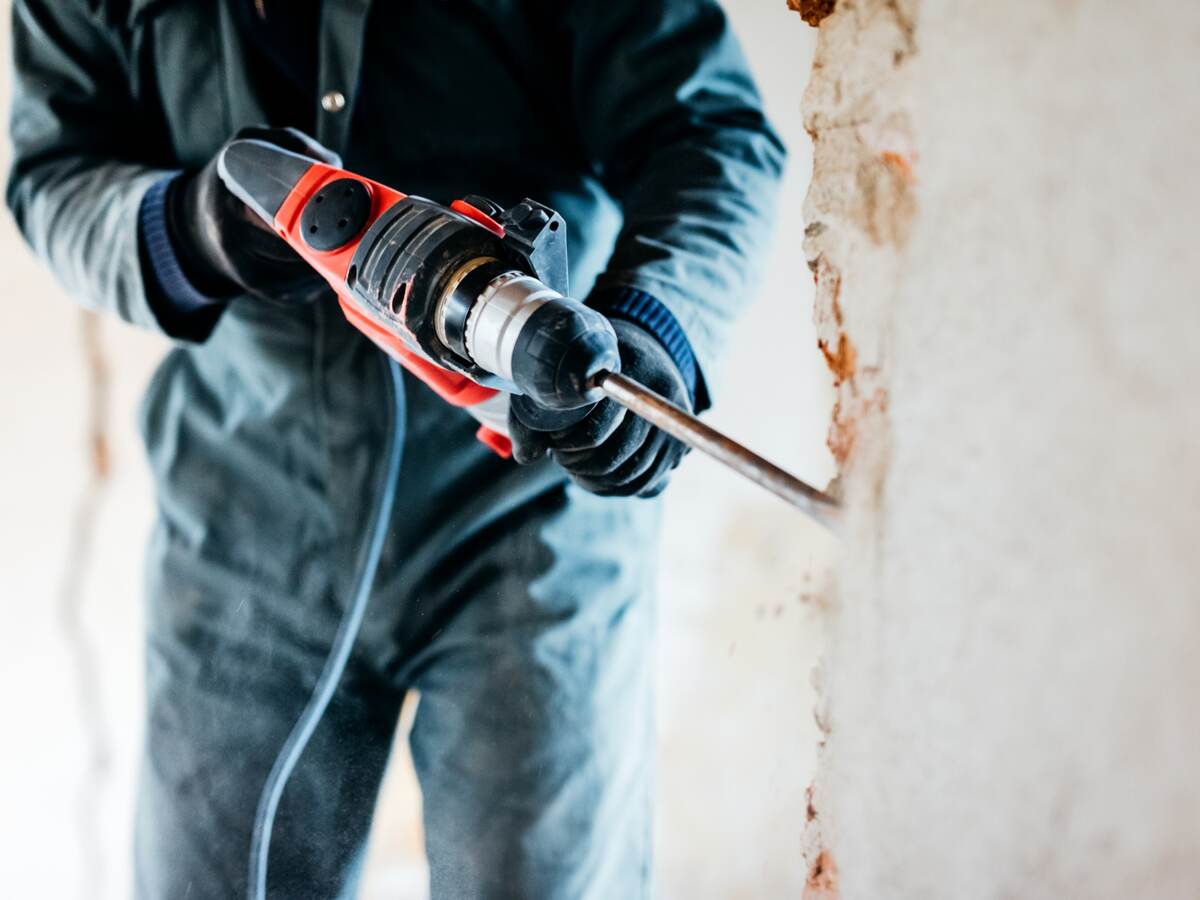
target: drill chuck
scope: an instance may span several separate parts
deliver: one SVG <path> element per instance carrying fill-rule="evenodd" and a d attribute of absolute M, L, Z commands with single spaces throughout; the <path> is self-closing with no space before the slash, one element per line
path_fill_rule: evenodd
<path fill-rule="evenodd" d="M 436 329 L 441 340 L 476 366 L 512 384 L 542 407 L 553 409 L 575 409 L 599 400 L 602 392 L 591 381 L 601 371 L 618 371 L 620 366 L 615 333 L 604 316 L 551 288 L 533 275 L 506 266 L 491 258 L 477 258 L 466 263 L 449 281 L 438 306 Z"/>

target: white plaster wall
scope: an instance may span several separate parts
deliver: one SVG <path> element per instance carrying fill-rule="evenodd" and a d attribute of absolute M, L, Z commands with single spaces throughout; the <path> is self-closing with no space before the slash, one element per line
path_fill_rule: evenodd
<path fill-rule="evenodd" d="M 152 515 L 150 488 L 133 423 L 136 404 L 166 342 L 108 320 L 99 326 L 112 380 L 108 424 L 112 473 L 95 506 L 94 540 L 79 594 L 83 639 L 96 658 L 80 679 L 80 658 L 65 638 L 59 599 L 73 520 L 88 483 L 88 372 L 81 361 L 80 316 L 24 248 L 6 216 L 0 218 L 0 435 L 0 594 L 4 627 L 0 631 L 0 799 L 0 892 L 7 896 L 105 900 L 130 896 L 129 831 L 141 722 L 141 558 Z M 806 875 L 800 847 L 806 787 L 816 760 L 809 671 L 818 652 L 817 596 L 831 548 L 824 534 L 770 497 L 693 455 L 668 495 L 668 536 L 662 570 L 660 673 L 660 758 L 659 880 L 662 897 L 701 900 L 797 896 Z M 814 32 L 761 0 L 734 0 L 728 7 L 749 48 L 770 107 L 793 152 L 776 252 L 765 276 L 763 298 L 736 336 L 714 421 L 817 484 L 832 472 L 823 439 L 831 392 L 810 324 L 811 286 L 798 253 L 803 226 L 800 204 L 812 164 L 795 89 L 811 58 Z M 383 797 L 363 897 L 407 900 L 427 893 L 420 849 L 419 803 L 402 737 Z M 83 716 L 83 683 L 93 690 Z"/>
<path fill-rule="evenodd" d="M 974 3 L 844 0 L 824 23 L 806 106 L 819 143 L 809 213 L 829 230 L 809 239 L 808 252 L 839 272 L 843 325 L 883 402 L 842 424 L 855 434 L 845 475 L 850 517 L 821 677 L 821 718 L 827 727 L 808 848 L 811 898 L 1192 898 L 1200 896 L 1200 586 L 1200 403 L 1200 269 L 1196 244 L 1200 229 L 1200 7 L 1170 1 Z M 872 232 L 858 212 L 880 200 L 874 179 L 847 176 L 820 148 L 848 131 L 857 161 L 895 152 L 913 175 L 881 208 L 896 229 Z M 826 282 L 821 321 L 832 321 Z M 840 390 L 854 403 L 852 378 Z"/>

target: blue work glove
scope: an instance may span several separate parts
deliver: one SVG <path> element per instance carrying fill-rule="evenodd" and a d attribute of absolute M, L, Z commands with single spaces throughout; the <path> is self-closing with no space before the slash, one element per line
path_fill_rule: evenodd
<path fill-rule="evenodd" d="M 166 221 L 172 247 L 186 276 L 200 292 L 214 298 L 230 298 L 242 292 L 287 303 L 312 299 L 326 286 L 322 278 L 265 223 L 226 188 L 216 172 L 220 151 L 202 169 L 177 175 L 166 194 Z M 341 166 L 340 156 L 296 129 L 252 127 L 240 130 L 231 140 L 250 138 L 262 140 L 330 165 Z"/>
<path fill-rule="evenodd" d="M 513 457 L 518 463 L 529 464 L 544 457 L 547 452 L 583 489 L 600 496 L 656 496 L 665 488 L 671 471 L 677 466 L 689 448 L 610 399 L 602 399 L 579 423 L 557 431 L 536 430 L 525 423 L 514 408 L 509 415 L 509 430 L 513 445 Z M 633 323 L 615 318 L 612 323 L 618 339 L 622 373 L 690 411 L 691 405 L 685 380 L 669 354 L 653 335 Z"/>

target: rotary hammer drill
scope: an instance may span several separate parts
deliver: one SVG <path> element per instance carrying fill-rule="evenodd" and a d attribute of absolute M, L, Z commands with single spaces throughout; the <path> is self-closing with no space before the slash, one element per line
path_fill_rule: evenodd
<path fill-rule="evenodd" d="M 477 437 L 503 457 L 512 451 L 506 428 L 509 405 L 528 426 L 541 430 L 563 429 L 585 417 L 595 403 L 606 395 L 695 449 L 714 457 L 829 526 L 837 501 L 765 460 L 621 373 L 616 335 L 604 315 L 569 297 L 565 221 L 553 209 L 527 199 L 505 210 L 483 197 L 468 196 L 447 206 L 401 192 L 358 175 L 252 138 L 228 144 L 217 164 L 224 184 L 330 284 L 348 321 L 451 404 L 464 408 L 481 423 Z"/>

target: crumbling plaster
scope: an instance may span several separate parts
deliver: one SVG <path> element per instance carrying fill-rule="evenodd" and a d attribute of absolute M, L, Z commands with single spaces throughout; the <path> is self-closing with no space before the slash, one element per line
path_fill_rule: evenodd
<path fill-rule="evenodd" d="M 1200 202 L 1200 7 L 1169 2 L 952 4 L 941 0 L 841 0 L 823 19 L 803 108 L 815 151 L 804 248 L 817 281 L 817 331 L 838 391 L 829 444 L 841 463 L 848 518 L 818 683 L 822 745 L 805 843 L 809 898 L 1193 898 L 1200 883 L 1200 657 L 1194 646 L 1200 631 L 1200 403 L 1200 313 L 1195 262 Z"/>

